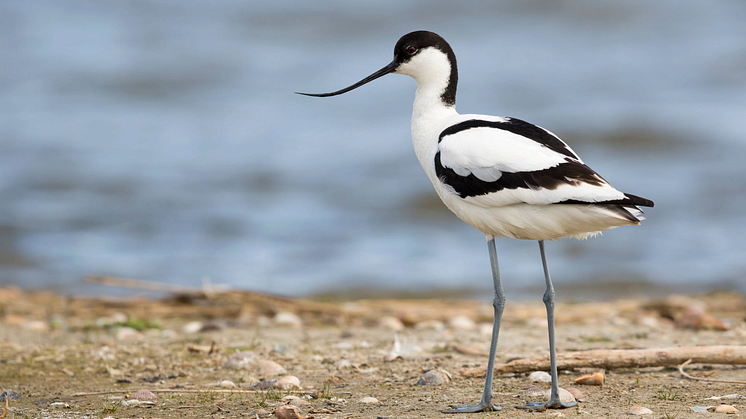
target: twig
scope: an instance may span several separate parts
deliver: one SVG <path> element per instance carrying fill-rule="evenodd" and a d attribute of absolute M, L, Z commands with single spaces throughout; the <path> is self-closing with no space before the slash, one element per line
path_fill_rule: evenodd
<path fill-rule="evenodd" d="M 188 287 L 159 282 L 148 281 L 136 279 L 113 277 L 109 276 L 87 275 L 85 280 L 88 282 L 97 283 L 105 285 L 127 288 L 161 292 L 167 292 L 176 294 L 198 296 L 204 296 L 205 292 L 204 288 Z"/>
<path fill-rule="evenodd" d="M 678 366 L 679 373 L 686 378 L 699 381 L 716 382 L 725 383 L 742 384 L 746 384 L 746 381 L 731 380 L 713 379 L 696 377 L 689 374 L 684 371 L 684 368 L 692 362 L 692 359 L 690 359 Z"/>
<path fill-rule="evenodd" d="M 154 389 L 150 392 L 157 393 L 262 393 L 267 391 L 265 390 L 238 390 L 216 389 Z M 97 395 L 116 394 L 120 394 L 133 392 L 133 390 L 111 390 L 109 391 L 87 392 L 81 392 L 73 394 L 71 397 L 76 397 Z"/>
<path fill-rule="evenodd" d="M 692 346 L 688 347 L 655 348 L 647 349 L 621 350 L 604 349 L 564 353 L 559 355 L 557 361 L 558 369 L 565 370 L 580 368 L 602 368 L 608 370 L 622 368 L 636 368 L 658 366 L 675 366 L 690 358 L 697 363 L 724 364 L 746 364 L 746 346 Z M 539 370 L 549 371 L 550 365 L 548 355 L 531 358 L 515 360 L 506 364 L 496 365 L 494 370 L 496 374 L 513 373 L 521 373 Z M 466 377 L 486 376 L 486 367 L 462 369 L 461 374 Z"/>
<path fill-rule="evenodd" d="M 6 416 L 9 410 L 9 402 L 10 396 L 9 392 L 6 392 L 5 397 L 5 409 L 0 419 L 5 419 Z"/>

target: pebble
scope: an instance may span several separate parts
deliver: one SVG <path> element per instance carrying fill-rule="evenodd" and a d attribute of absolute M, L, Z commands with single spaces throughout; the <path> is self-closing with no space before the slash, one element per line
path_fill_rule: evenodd
<path fill-rule="evenodd" d="M 343 341 L 341 342 L 335 343 L 332 348 L 343 350 L 350 350 L 354 348 L 354 346 L 351 342 L 347 341 Z"/>
<path fill-rule="evenodd" d="M 132 399 L 144 401 L 142 400 L 156 400 L 157 397 L 152 391 L 142 389 L 137 391 L 133 394 Z"/>
<path fill-rule="evenodd" d="M 224 368 L 231 369 L 247 369 L 256 366 L 259 362 L 259 357 L 252 351 L 244 351 L 233 354 L 224 364 Z"/>
<path fill-rule="evenodd" d="M 30 320 L 24 323 L 24 328 L 28 330 L 40 332 L 48 332 L 50 329 L 49 325 L 47 322 L 39 320 Z"/>
<path fill-rule="evenodd" d="M 140 341 L 144 339 L 144 337 L 141 333 L 134 329 L 129 327 L 120 327 L 117 331 L 115 337 L 117 341 Z"/>
<path fill-rule="evenodd" d="M 351 362 L 347 359 L 340 359 L 339 361 L 335 362 L 334 367 L 339 370 L 349 369 L 353 368 Z"/>
<path fill-rule="evenodd" d="M 300 380 L 296 377 L 291 375 L 287 375 L 278 380 L 273 386 L 278 389 L 287 391 L 296 388 L 300 388 Z"/>
<path fill-rule="evenodd" d="M 639 406 L 635 406 L 631 408 L 627 411 L 628 416 L 629 415 L 643 415 L 652 414 L 653 412 L 649 409 L 645 407 Z"/>
<path fill-rule="evenodd" d="M 200 333 L 212 331 L 218 331 L 226 328 L 227 326 L 226 321 L 219 319 L 212 319 L 204 322 L 198 331 Z"/>
<path fill-rule="evenodd" d="M 20 394 L 12 390 L 6 390 L 1 393 L 0 394 L 0 401 L 5 402 L 3 401 L 10 400 L 16 400 L 20 398 L 21 396 Z"/>
<path fill-rule="evenodd" d="M 383 357 L 384 362 L 392 362 L 398 360 L 403 360 L 403 358 L 400 354 L 392 352 L 385 354 Z"/>
<path fill-rule="evenodd" d="M 278 419 L 309 419 L 313 418 L 312 414 L 307 417 L 301 416 L 296 407 L 294 406 L 280 406 L 275 410 L 275 414 Z"/>
<path fill-rule="evenodd" d="M 220 388 L 229 389 L 237 388 L 237 386 L 233 381 L 227 380 L 223 380 L 219 382 L 219 386 Z"/>
<path fill-rule="evenodd" d="M 278 312 L 273 318 L 274 325 L 284 327 L 301 328 L 303 323 L 301 318 L 295 314 L 290 312 Z"/>
<path fill-rule="evenodd" d="M 291 353 L 292 349 L 289 345 L 283 344 L 279 343 L 281 344 L 274 344 L 270 352 L 273 353 L 282 354 L 286 354 Z"/>
<path fill-rule="evenodd" d="M 402 331 L 405 327 L 404 323 L 396 317 L 390 316 L 384 316 L 378 319 L 378 327 L 389 330 L 394 331 Z"/>
<path fill-rule="evenodd" d="M 563 402 L 568 403 L 572 403 L 576 401 L 574 397 L 570 392 L 563 388 L 559 388 L 558 391 L 560 400 Z M 551 390 L 547 390 L 544 394 L 544 400 L 548 401 L 551 397 Z"/>
<path fill-rule="evenodd" d="M 734 407 L 734 406 L 726 404 L 722 404 L 718 406 L 717 406 L 712 409 L 707 410 L 715 413 L 728 414 L 734 414 L 740 411 Z"/>
<path fill-rule="evenodd" d="M 587 399 L 585 395 L 578 389 L 574 387 L 570 387 L 565 389 L 572 394 L 575 399 L 579 402 L 585 402 Z"/>
<path fill-rule="evenodd" d="M 452 379 L 451 374 L 445 370 L 439 369 L 435 369 L 427 372 L 420 377 L 416 383 L 416 385 L 440 385 L 449 383 Z"/>
<path fill-rule="evenodd" d="M 449 319 L 448 324 L 448 328 L 456 330 L 475 330 L 476 326 L 475 322 L 470 318 L 466 316 L 456 316 Z"/>
<path fill-rule="evenodd" d="M 192 321 L 183 326 L 182 331 L 186 334 L 193 334 L 198 332 L 202 329 L 203 325 L 203 323 L 199 321 Z"/>
<path fill-rule="evenodd" d="M 479 323 L 477 329 L 479 334 L 483 336 L 491 336 L 493 327 L 493 324 L 489 323 Z"/>
<path fill-rule="evenodd" d="M 605 376 L 603 371 L 599 371 L 593 374 L 584 375 L 574 380 L 575 383 L 583 385 L 594 385 L 599 386 L 603 385 Z"/>
<path fill-rule="evenodd" d="M 373 397 L 369 396 L 368 396 L 359 400 L 360 403 L 368 404 L 379 403 L 379 400 Z"/>
<path fill-rule="evenodd" d="M 531 387 L 524 392 L 524 396 L 530 401 L 535 401 L 542 400 L 544 399 L 545 391 L 539 388 L 535 387 Z"/>
<path fill-rule="evenodd" d="M 441 331 L 445 330 L 445 326 L 442 321 L 436 320 L 427 320 L 419 322 L 415 325 L 415 329 L 420 330 L 424 330 Z"/>
<path fill-rule="evenodd" d="M 285 374 L 287 373 L 286 369 L 277 363 L 273 361 L 269 360 L 264 360 L 259 363 L 260 369 L 260 376 L 265 379 L 269 377 Z"/>
<path fill-rule="evenodd" d="M 529 375 L 529 379 L 533 382 L 540 382 L 551 383 L 552 379 L 550 374 L 544 371 L 534 371 Z"/>
<path fill-rule="evenodd" d="M 296 398 L 292 400 L 287 404 L 294 406 L 307 406 L 311 404 L 306 400 L 301 398 L 300 398 Z"/>

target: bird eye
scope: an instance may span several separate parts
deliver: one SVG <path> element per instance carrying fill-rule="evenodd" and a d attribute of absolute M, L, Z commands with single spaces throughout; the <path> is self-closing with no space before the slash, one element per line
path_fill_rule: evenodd
<path fill-rule="evenodd" d="M 411 45 L 409 45 L 405 47 L 405 51 L 407 54 L 408 55 L 414 55 L 418 50 L 419 49 Z"/>

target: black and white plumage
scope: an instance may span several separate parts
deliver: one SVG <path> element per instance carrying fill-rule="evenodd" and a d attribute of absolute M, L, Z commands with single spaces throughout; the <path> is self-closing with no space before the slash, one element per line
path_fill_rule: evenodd
<path fill-rule="evenodd" d="M 543 241 L 564 237 L 585 238 L 619 226 L 640 224 L 643 219 L 640 206 L 653 207 L 653 201 L 620 192 L 584 163 L 569 146 L 548 130 L 518 119 L 483 115 L 462 115 L 456 112 L 455 105 L 458 76 L 456 57 L 448 43 L 437 34 L 425 31 L 416 31 L 403 36 L 395 45 L 393 62 L 352 86 L 332 93 L 303 95 L 324 97 L 342 94 L 390 73 L 409 75 L 417 82 L 412 118 L 412 136 L 415 154 L 445 205 L 461 219 L 484 233 L 487 238 L 495 290 L 494 306 L 495 313 L 490 355 L 484 389 L 480 402 L 474 405 L 454 406 L 445 413 L 477 412 L 500 409 L 492 403 L 492 375 L 501 317 L 505 302 L 494 239 L 498 237 L 537 240 L 539 244 L 547 287 L 544 296 L 548 319 L 552 384 L 550 401 L 543 403 L 528 403 L 520 408 L 539 410 L 574 406 L 559 400 L 554 331 L 554 289 L 549 275 Z"/>

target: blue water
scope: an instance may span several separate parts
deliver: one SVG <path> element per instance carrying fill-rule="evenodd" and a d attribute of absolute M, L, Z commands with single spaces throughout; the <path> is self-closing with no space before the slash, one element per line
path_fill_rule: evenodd
<path fill-rule="evenodd" d="M 393 74 L 342 97 L 321 99 L 298 96 L 293 91 L 327 92 L 345 87 L 390 62 L 395 41 L 410 30 L 430 29 L 448 38 L 459 59 L 460 82 L 457 106 L 462 113 L 483 113 L 518 117 L 549 128 L 566 140 L 585 161 L 619 189 L 655 200 L 642 227 L 617 229 L 585 242 L 563 240 L 548 244 L 549 260 L 559 293 L 608 283 L 613 295 L 659 289 L 694 290 L 728 288 L 746 291 L 746 30 L 746 3 L 741 1 L 541 0 L 446 2 L 381 0 L 353 2 L 229 1 L 168 1 L 106 2 L 80 1 L 0 2 L 0 236 L 0 283 L 52 288 L 75 294 L 115 293 L 119 291 L 84 283 L 86 273 L 199 286 L 202 279 L 247 289 L 297 295 L 353 288 L 421 290 L 491 287 L 487 253 L 482 234 L 451 216 L 438 202 L 412 151 L 408 127 L 415 82 Z M 544 292 L 537 244 L 506 239 L 497 244 L 509 295 Z M 617 284 L 627 279 L 644 285 L 634 289 Z"/>

